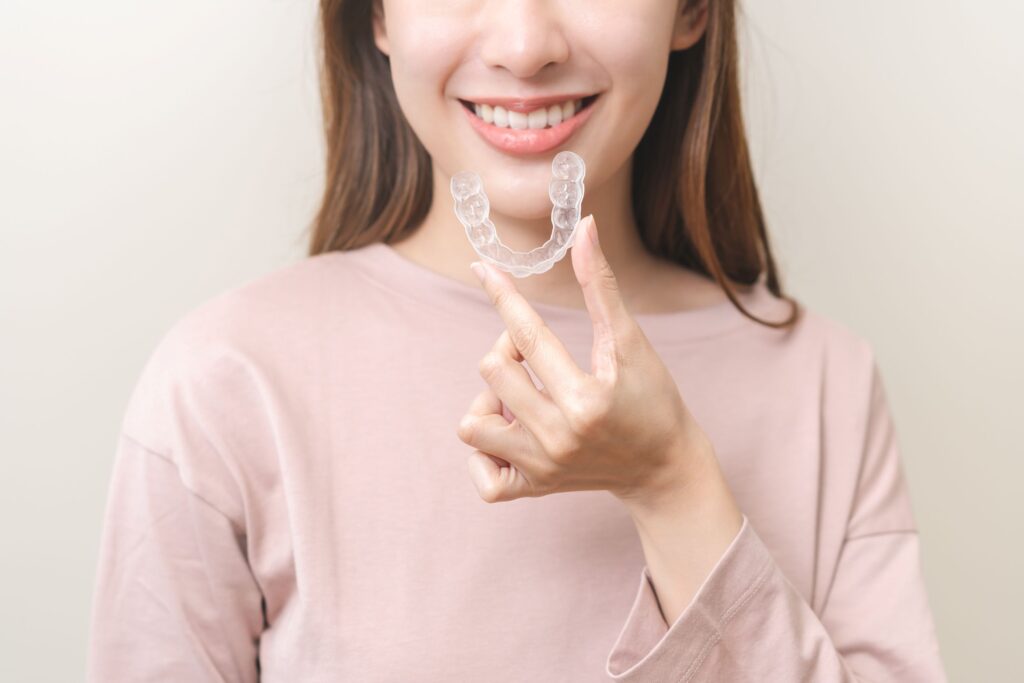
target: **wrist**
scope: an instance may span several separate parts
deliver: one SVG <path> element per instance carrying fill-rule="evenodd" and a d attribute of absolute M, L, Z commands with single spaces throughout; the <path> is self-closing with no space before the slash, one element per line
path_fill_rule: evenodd
<path fill-rule="evenodd" d="M 710 440 L 700 433 L 697 438 L 683 439 L 680 435 L 662 455 L 659 466 L 645 475 L 643 480 L 633 481 L 628 489 L 612 491 L 627 507 L 638 511 L 675 506 L 693 490 L 699 491 L 705 488 L 705 484 L 719 478 L 717 458 Z"/>
<path fill-rule="evenodd" d="M 690 603 L 704 581 L 742 528 L 743 516 L 734 499 L 713 451 L 709 450 L 695 457 L 691 454 L 685 474 L 666 474 L 659 485 L 636 490 L 626 497 L 619 496 L 626 506 L 637 530 L 660 609 L 666 623 L 671 625 Z"/>
<path fill-rule="evenodd" d="M 711 534 L 733 538 L 742 524 L 742 514 L 725 479 L 712 448 L 709 444 L 688 458 L 688 465 L 685 469 L 680 466 L 665 470 L 660 478 L 649 485 L 618 497 L 623 501 L 642 536 L 647 528 L 652 532 L 667 525 L 676 528 L 688 525 L 700 530 L 702 535 Z"/>

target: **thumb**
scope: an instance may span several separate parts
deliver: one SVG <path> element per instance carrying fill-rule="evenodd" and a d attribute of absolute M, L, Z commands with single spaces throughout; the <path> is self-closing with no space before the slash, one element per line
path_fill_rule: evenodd
<path fill-rule="evenodd" d="M 595 218 L 591 214 L 580 220 L 574 240 L 572 250 L 573 269 L 582 289 L 587 307 L 594 327 L 595 347 L 613 344 L 627 329 L 632 319 L 622 299 L 618 283 L 599 243 Z"/>

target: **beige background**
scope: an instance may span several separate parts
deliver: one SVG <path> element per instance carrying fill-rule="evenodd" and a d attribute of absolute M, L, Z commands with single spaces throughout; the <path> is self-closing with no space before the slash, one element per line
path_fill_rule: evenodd
<path fill-rule="evenodd" d="M 117 429 L 130 390 L 149 352 L 174 319 L 215 293 L 302 256 L 302 234 L 322 186 L 311 3 L 307 1 L 51 2 L 5 0 L 0 6 L 0 419 L 3 474 L 0 681 L 69 681 L 81 679 L 101 522 Z M 1010 1 L 879 3 L 749 0 L 742 38 L 749 128 L 763 198 L 788 288 L 815 310 L 851 325 L 874 343 L 890 394 L 922 538 L 925 573 L 951 680 L 1024 681 L 1019 645 L 1024 561 L 1020 487 L 1024 436 L 1024 308 L 1020 303 L 1024 249 L 1024 42 L 1019 39 L 1024 9 Z"/>

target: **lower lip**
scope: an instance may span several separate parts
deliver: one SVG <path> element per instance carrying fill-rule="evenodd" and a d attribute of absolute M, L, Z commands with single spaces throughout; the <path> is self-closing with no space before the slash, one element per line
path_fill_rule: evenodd
<path fill-rule="evenodd" d="M 576 113 L 573 117 L 554 126 L 541 129 L 517 129 L 497 127 L 484 121 L 460 103 L 459 107 L 469 119 L 470 124 L 483 139 L 499 150 L 513 154 L 533 154 L 545 152 L 562 144 L 588 119 L 596 103 L 596 99 L 585 108 Z"/>

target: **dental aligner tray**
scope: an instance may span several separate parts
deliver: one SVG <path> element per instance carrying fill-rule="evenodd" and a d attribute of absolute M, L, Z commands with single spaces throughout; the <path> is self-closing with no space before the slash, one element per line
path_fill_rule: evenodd
<path fill-rule="evenodd" d="M 552 160 L 552 178 L 549 184 L 549 196 L 553 204 L 551 213 L 552 233 L 544 245 L 527 252 L 514 251 L 503 244 L 498 237 L 495 226 L 489 218 L 489 202 L 479 175 L 471 171 L 462 171 L 452 176 L 450 188 L 455 202 L 455 213 L 465 230 L 470 243 L 481 258 L 519 278 L 547 271 L 562 258 L 573 243 L 580 218 L 584 189 L 585 163 L 580 156 L 570 151 L 561 151 Z"/>

